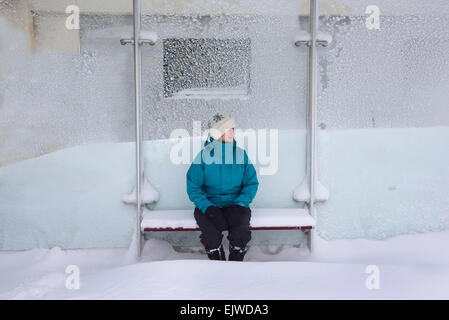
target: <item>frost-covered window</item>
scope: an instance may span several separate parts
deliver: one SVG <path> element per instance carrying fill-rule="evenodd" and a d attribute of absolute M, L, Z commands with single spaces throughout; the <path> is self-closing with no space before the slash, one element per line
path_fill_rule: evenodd
<path fill-rule="evenodd" d="M 163 40 L 164 74 L 164 97 L 193 98 L 205 98 L 209 97 L 220 98 L 244 97 L 249 94 L 250 84 L 251 43 L 249 38 L 235 39 L 222 39 L 206 38 L 202 39 L 188 38 L 169 38 Z"/>

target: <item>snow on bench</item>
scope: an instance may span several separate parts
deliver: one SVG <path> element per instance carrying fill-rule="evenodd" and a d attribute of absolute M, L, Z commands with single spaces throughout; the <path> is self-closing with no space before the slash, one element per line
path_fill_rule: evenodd
<path fill-rule="evenodd" d="M 307 230 L 315 227 L 315 219 L 309 213 L 307 209 L 297 208 L 251 208 L 250 230 L 287 230 L 291 229 L 302 230 Z M 198 231 L 199 229 L 194 218 L 193 213 L 194 209 L 188 210 L 149 210 L 144 207 L 141 228 L 142 232 L 159 231 Z"/>

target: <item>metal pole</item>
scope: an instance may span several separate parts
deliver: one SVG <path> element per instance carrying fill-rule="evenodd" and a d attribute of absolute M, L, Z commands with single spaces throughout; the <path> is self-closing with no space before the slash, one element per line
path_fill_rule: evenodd
<path fill-rule="evenodd" d="M 134 25 L 133 29 L 134 43 L 134 63 L 135 85 L 135 105 L 136 147 L 136 209 L 136 233 L 137 255 L 140 259 L 141 253 L 142 240 L 141 227 L 141 218 L 142 214 L 141 209 L 141 195 L 142 173 L 142 157 L 141 153 L 142 141 L 142 133 L 141 108 L 142 104 L 141 91 L 141 58 L 140 43 L 141 13 L 140 0 L 133 0 L 133 13 Z"/>
<path fill-rule="evenodd" d="M 309 47 L 309 151 L 309 163 L 310 195 L 309 207 L 311 215 L 315 218 L 314 199 L 315 201 L 316 163 L 316 111 L 317 89 L 317 43 L 318 9 L 317 0 L 310 0 L 310 29 L 311 39 Z"/>
<path fill-rule="evenodd" d="M 140 38 L 141 34 L 141 0 L 133 0 L 133 38 L 129 39 L 125 38 L 119 40 L 122 45 L 132 44 L 134 48 L 134 60 L 135 90 L 135 118 L 136 152 L 135 156 L 136 168 L 136 234 L 137 256 L 140 257 L 142 249 L 143 235 L 140 229 L 141 228 L 142 212 L 141 194 L 143 175 L 143 159 L 141 149 L 142 151 L 143 123 L 142 100 L 141 60 L 141 45 L 144 44 L 154 45 L 157 40 L 157 36 L 146 39 Z"/>

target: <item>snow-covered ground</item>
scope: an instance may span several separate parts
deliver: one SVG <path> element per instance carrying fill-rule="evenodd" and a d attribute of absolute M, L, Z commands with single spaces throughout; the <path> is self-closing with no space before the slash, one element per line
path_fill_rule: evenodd
<path fill-rule="evenodd" d="M 251 247 L 244 262 L 210 261 L 200 252 L 181 253 L 174 250 L 166 241 L 150 240 L 146 242 L 142 260 L 138 262 L 132 259 L 133 250 L 119 249 L 85 249 L 81 250 L 35 249 L 19 252 L 0 252 L 0 299 L 50 299 L 54 298 L 71 299 L 316 299 L 449 299 L 449 255 L 446 250 L 449 239 L 449 230 L 441 232 L 398 236 L 387 240 L 342 240 L 326 241 L 316 237 L 314 254 L 309 255 L 305 248 L 286 247 L 278 254 L 268 254 L 269 249 L 275 248 Z M 74 274 L 66 274 L 66 268 L 70 265 L 78 266 L 80 273 L 80 289 L 66 289 L 66 279 Z M 368 289 L 366 284 L 378 274 L 379 289 Z"/>

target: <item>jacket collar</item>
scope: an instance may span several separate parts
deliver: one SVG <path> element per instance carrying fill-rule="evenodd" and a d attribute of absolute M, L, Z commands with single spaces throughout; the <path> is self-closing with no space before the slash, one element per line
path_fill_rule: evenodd
<path fill-rule="evenodd" d="M 204 146 L 206 146 L 210 144 L 224 144 L 221 141 L 213 139 L 210 135 L 206 140 L 204 144 Z M 237 144 L 236 141 L 235 137 L 232 143 L 233 143 L 233 149 L 235 149 Z"/>

